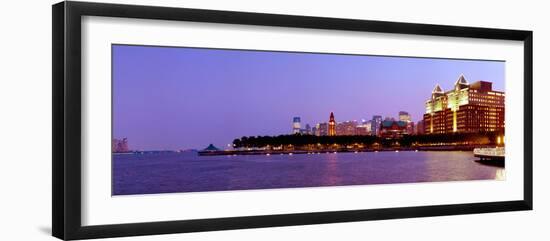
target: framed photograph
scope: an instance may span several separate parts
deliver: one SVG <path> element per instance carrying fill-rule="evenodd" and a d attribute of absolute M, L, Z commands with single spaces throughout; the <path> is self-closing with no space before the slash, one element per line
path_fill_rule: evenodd
<path fill-rule="evenodd" d="M 528 31 L 284 15 L 66 1 L 53 5 L 53 235 L 61 239 L 79 239 L 314 224 L 524 210 L 532 210 L 532 32 Z"/>

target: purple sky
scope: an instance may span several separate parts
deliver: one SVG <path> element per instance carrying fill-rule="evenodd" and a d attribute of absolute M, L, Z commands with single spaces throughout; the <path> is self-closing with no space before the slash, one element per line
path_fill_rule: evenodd
<path fill-rule="evenodd" d="M 397 117 L 399 111 L 408 111 L 415 122 L 421 119 L 424 112 L 424 101 L 429 98 L 434 85 L 438 82 L 446 92 L 462 72 L 470 83 L 479 80 L 493 81 L 493 89 L 504 91 L 504 62 L 415 58 L 275 52 L 138 46 L 113 45 L 113 138 L 128 137 L 130 149 L 151 150 L 203 149 L 210 143 L 222 148 L 240 136 L 290 134 L 293 116 L 301 116 L 302 126 L 328 121 L 330 111 L 334 111 L 336 121 L 371 119 L 373 115 Z"/>

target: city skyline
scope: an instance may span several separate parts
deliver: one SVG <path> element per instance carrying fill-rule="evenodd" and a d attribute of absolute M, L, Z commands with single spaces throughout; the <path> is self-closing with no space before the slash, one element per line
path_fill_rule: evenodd
<path fill-rule="evenodd" d="M 413 122 L 421 120 L 425 110 L 424 102 L 435 85 L 439 84 L 446 90 L 452 88 L 452 83 L 462 74 L 473 81 L 484 80 L 492 82 L 495 89 L 504 90 L 504 62 L 496 61 L 459 60 L 400 57 L 365 56 L 258 51 L 227 50 L 114 45 L 113 53 L 113 138 L 128 138 L 133 149 L 152 150 L 202 149 L 210 143 L 223 148 L 235 138 L 243 136 L 272 135 L 288 134 L 294 117 L 300 117 L 304 126 L 328 121 L 327 113 L 335 112 L 337 122 L 352 120 L 372 119 L 373 115 L 389 116 L 398 119 L 399 110 L 409 112 Z"/>

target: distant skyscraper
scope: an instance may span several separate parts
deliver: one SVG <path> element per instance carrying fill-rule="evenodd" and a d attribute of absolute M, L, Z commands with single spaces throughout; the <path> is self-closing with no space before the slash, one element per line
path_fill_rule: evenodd
<path fill-rule="evenodd" d="M 373 128 L 373 123 L 372 125 L 373 121 L 371 120 L 368 121 L 364 124 L 367 131 L 369 135 L 372 134 Z"/>
<path fill-rule="evenodd" d="M 310 135 L 312 130 L 309 124 L 306 124 L 304 134 Z"/>
<path fill-rule="evenodd" d="M 412 122 L 412 119 L 408 112 L 404 111 L 400 111 L 399 114 L 399 121 L 401 121 L 407 123 L 406 132 L 408 134 L 412 134 L 415 132 L 414 127 L 414 122 Z"/>
<path fill-rule="evenodd" d="M 411 117 L 408 112 L 402 111 L 400 111 L 399 114 L 399 119 L 400 121 L 409 122 L 411 121 Z"/>
<path fill-rule="evenodd" d="M 292 130 L 292 134 L 298 134 L 300 133 L 301 125 L 301 121 L 300 117 L 294 117 L 293 119 Z"/>
<path fill-rule="evenodd" d="M 374 115 L 372 120 L 372 124 L 371 128 L 372 130 L 372 134 L 378 136 L 380 132 L 380 128 L 382 121 L 382 116 L 376 115 Z"/>
<path fill-rule="evenodd" d="M 331 112 L 330 115 L 328 125 L 328 135 L 331 136 L 335 136 L 336 134 L 336 124 L 333 112 Z"/>
<path fill-rule="evenodd" d="M 329 127 L 328 123 L 324 122 L 326 123 L 322 123 L 318 124 L 320 126 L 317 128 L 318 134 L 318 136 L 326 136 L 328 135 L 328 131 Z"/>

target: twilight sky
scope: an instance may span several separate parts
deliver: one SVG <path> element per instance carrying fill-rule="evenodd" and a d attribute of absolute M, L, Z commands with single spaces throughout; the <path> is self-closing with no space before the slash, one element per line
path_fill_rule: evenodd
<path fill-rule="evenodd" d="M 436 83 L 440 84 L 445 91 L 450 90 L 456 80 L 462 72 L 470 83 L 480 80 L 493 81 L 493 89 L 504 91 L 504 62 L 462 60 L 321 54 L 162 47 L 113 45 L 113 138 L 127 137 L 132 150 L 154 150 L 201 149 L 212 143 L 222 149 L 236 138 L 253 135 L 269 135 L 290 134 L 293 116 L 301 116 L 302 126 L 328 121 L 330 111 L 334 111 L 336 121 L 371 119 L 373 114 L 397 118 L 399 111 L 408 111 L 415 122 L 421 119 L 425 109 L 424 105 Z"/>

